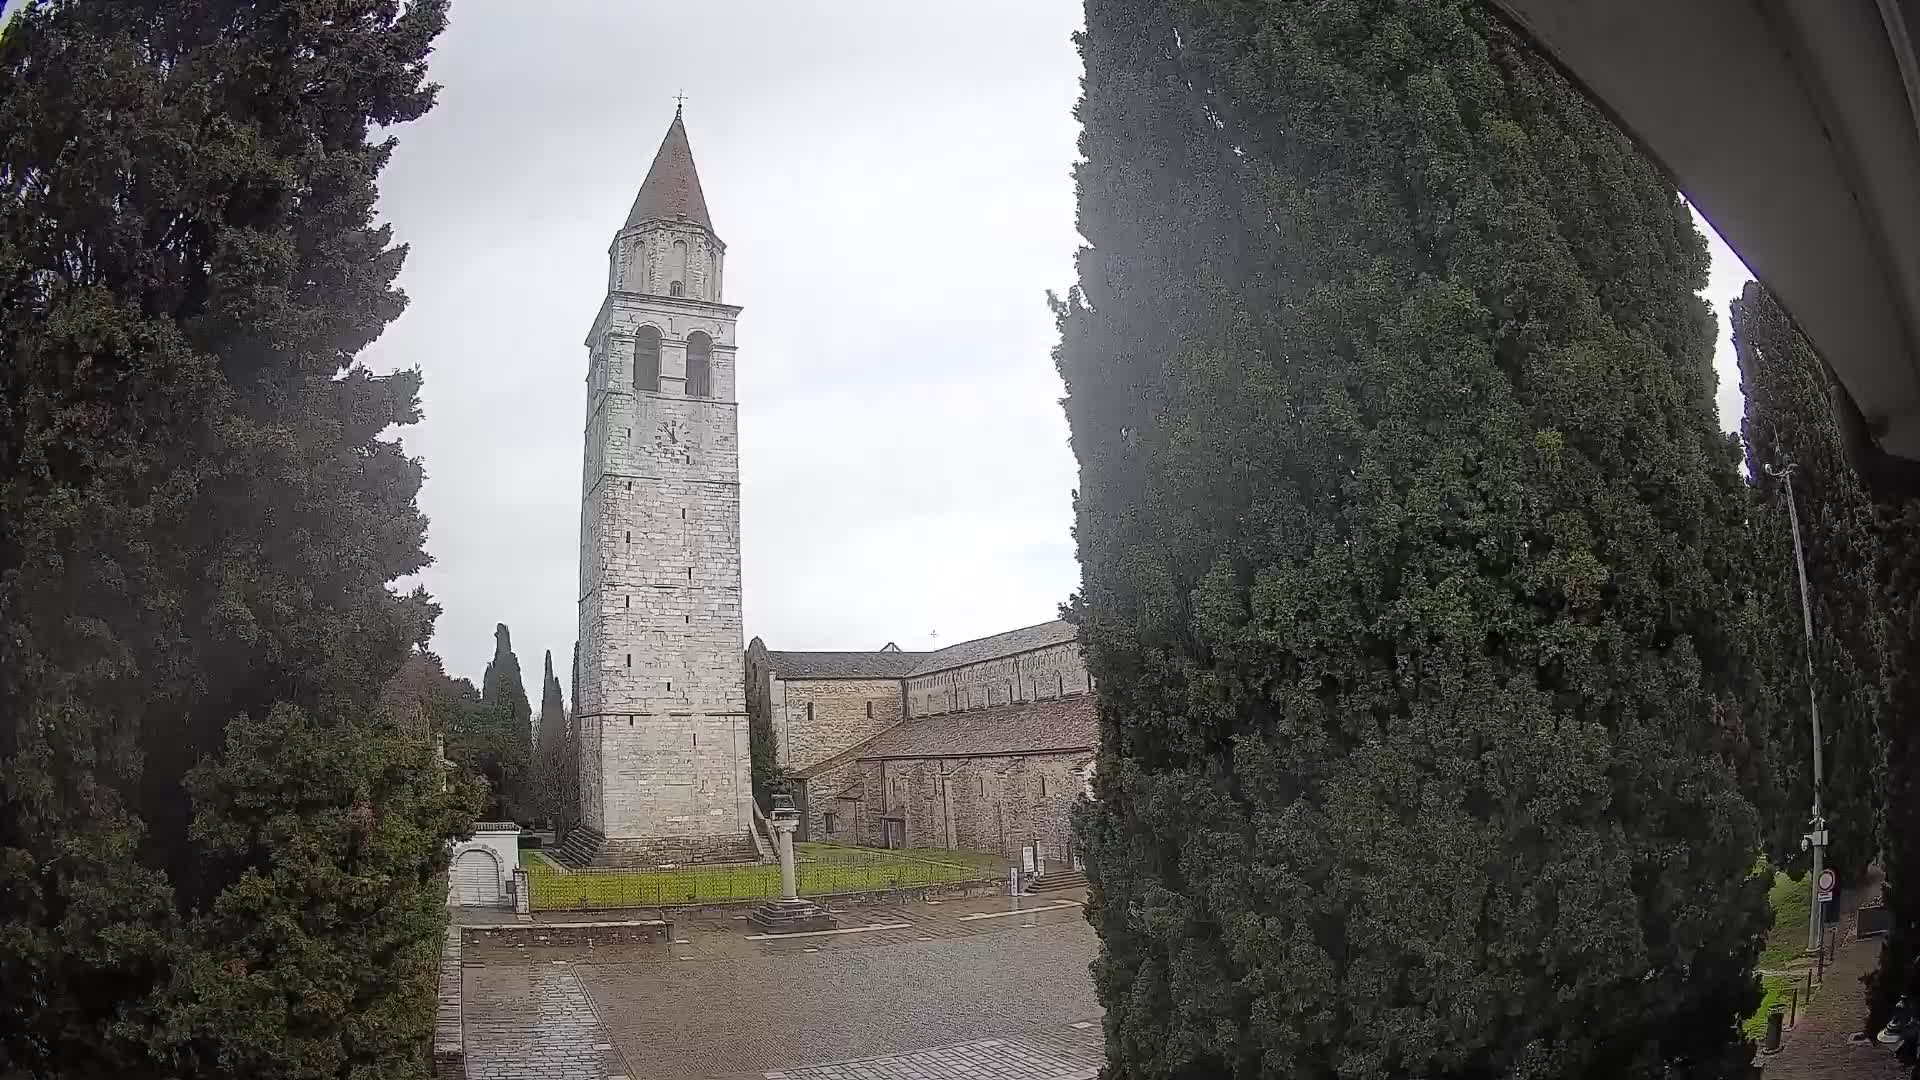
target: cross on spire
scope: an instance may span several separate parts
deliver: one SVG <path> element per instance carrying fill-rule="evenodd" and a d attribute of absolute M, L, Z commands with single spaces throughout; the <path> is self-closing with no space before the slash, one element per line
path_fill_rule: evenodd
<path fill-rule="evenodd" d="M 676 118 L 680 117 L 682 109 L 686 96 L 683 90 L 675 95 L 676 107 Z"/>

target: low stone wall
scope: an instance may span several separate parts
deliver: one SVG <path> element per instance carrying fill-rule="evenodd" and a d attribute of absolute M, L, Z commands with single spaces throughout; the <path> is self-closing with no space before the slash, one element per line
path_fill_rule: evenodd
<path fill-rule="evenodd" d="M 465 943 L 532 944 L 555 946 L 664 943 L 672 940 L 673 923 L 664 919 L 580 922 L 522 923 L 509 925 L 467 926 L 462 928 Z"/>
<path fill-rule="evenodd" d="M 461 998 L 462 980 L 462 929 L 458 926 L 449 926 L 445 938 L 439 973 L 438 1004 L 433 1046 L 433 1074 L 436 1080 L 466 1080 L 463 1020 Z"/>

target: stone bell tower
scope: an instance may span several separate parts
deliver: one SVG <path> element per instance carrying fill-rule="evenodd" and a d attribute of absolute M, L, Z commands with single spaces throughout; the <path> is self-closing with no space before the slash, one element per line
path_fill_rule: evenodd
<path fill-rule="evenodd" d="M 576 715 L 580 749 L 581 827 L 570 834 L 562 852 L 575 863 L 633 864 L 753 858 L 748 736 L 743 667 L 737 407 L 735 400 L 735 323 L 741 309 L 722 303 L 724 246 L 713 227 L 678 109 L 637 196 L 609 251 L 608 290 L 589 332 L 578 595 L 580 678 Z"/>

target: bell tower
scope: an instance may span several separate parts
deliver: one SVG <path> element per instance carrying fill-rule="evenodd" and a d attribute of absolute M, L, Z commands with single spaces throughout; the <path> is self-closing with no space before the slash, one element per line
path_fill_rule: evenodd
<path fill-rule="evenodd" d="M 710 218 L 678 108 L 630 211 L 610 246 L 607 292 L 586 339 L 588 362 L 578 593 L 580 681 L 577 711 L 582 822 L 562 850 L 573 862 L 634 865 L 753 857 L 748 735 L 743 672 L 735 335 L 739 308 L 722 303 L 724 248 Z"/>

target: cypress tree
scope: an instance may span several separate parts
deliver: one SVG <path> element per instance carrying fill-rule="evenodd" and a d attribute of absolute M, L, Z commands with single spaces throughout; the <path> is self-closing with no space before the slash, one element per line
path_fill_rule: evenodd
<path fill-rule="evenodd" d="M 423 64 L 445 18 L 445 0 L 318 4 L 42 0 L 17 10 L 0 33 L 0 1058 L 8 1075 L 412 1075 L 432 1019 L 431 951 L 438 939 L 446 838 L 459 828 L 459 791 L 441 794 L 422 740 L 381 719 L 380 688 L 430 629 L 434 611 L 424 593 L 393 594 L 387 584 L 424 567 L 419 465 L 383 432 L 418 421 L 418 371 L 377 376 L 355 360 L 405 305 L 393 283 L 406 253 L 375 220 L 376 180 L 395 144 L 369 135 L 421 116 L 434 101 Z"/>
<path fill-rule="evenodd" d="M 496 653 L 485 669 L 478 698 L 457 710 L 449 730 L 449 757 L 463 764 L 468 774 L 484 779 L 490 793 L 483 815 L 489 820 L 516 821 L 532 817 L 536 809 L 530 706 L 522 682 L 519 663 L 512 647 L 508 626 L 496 624 Z"/>
<path fill-rule="evenodd" d="M 1877 824 L 1885 874 L 1883 894 L 1893 920 L 1870 985 L 1869 1012 L 1864 1029 L 1876 1031 L 1885 1024 L 1899 996 L 1905 993 L 1920 1001 L 1920 725 L 1898 712 L 1898 703 L 1920 700 L 1920 502 L 1908 501 L 1900 505 L 1882 504 L 1883 557 L 1886 563 L 1886 703 L 1880 714 L 1880 811 Z"/>
<path fill-rule="evenodd" d="M 570 666 L 570 678 L 562 770 L 562 817 L 559 827 L 562 837 L 580 822 L 580 732 L 578 728 L 579 661 L 577 640 L 573 648 Z"/>
<path fill-rule="evenodd" d="M 1781 866 L 1805 866 L 1800 844 L 1812 803 L 1811 725 L 1807 692 L 1807 649 L 1785 484 L 1772 471 L 1791 462 L 1815 637 L 1813 660 L 1823 732 L 1824 802 L 1833 842 L 1827 852 L 1828 863 L 1845 881 L 1858 879 L 1874 856 L 1875 778 L 1881 758 L 1876 739 L 1883 659 L 1884 621 L 1879 592 L 1878 538 L 1874 509 L 1847 460 L 1832 413 L 1824 369 L 1811 346 L 1760 283 L 1750 281 L 1732 307 L 1732 328 L 1747 406 L 1743 429 L 1749 478 L 1758 500 L 1753 514 L 1766 546 L 1755 551 L 1754 567 L 1766 592 L 1777 642 L 1767 652 L 1780 665 L 1765 673 L 1778 698 L 1769 738 L 1780 766 L 1781 812 L 1767 822 L 1768 853 Z"/>
<path fill-rule="evenodd" d="M 1717 430 L 1705 243 L 1668 180 L 1547 64 L 1470 0 L 1089 0 L 1082 49 L 1079 288 L 1059 307 L 1067 413 L 1082 474 L 1076 502 L 1084 641 L 1103 717 L 1094 802 L 1082 813 L 1111 1077 L 1711 1077 L 1741 1075 L 1751 1054 L 1736 1024 L 1758 1000 L 1752 969 L 1765 921 L 1755 814 L 1739 790 L 1745 734 L 1736 654 L 1744 537 L 1737 445 Z"/>
<path fill-rule="evenodd" d="M 549 650 L 544 657 L 543 694 L 536 751 L 538 768 L 539 812 L 551 825 L 560 819 L 563 799 L 562 779 L 566 732 L 566 715 L 560 686 L 554 673 L 551 654 Z"/>

